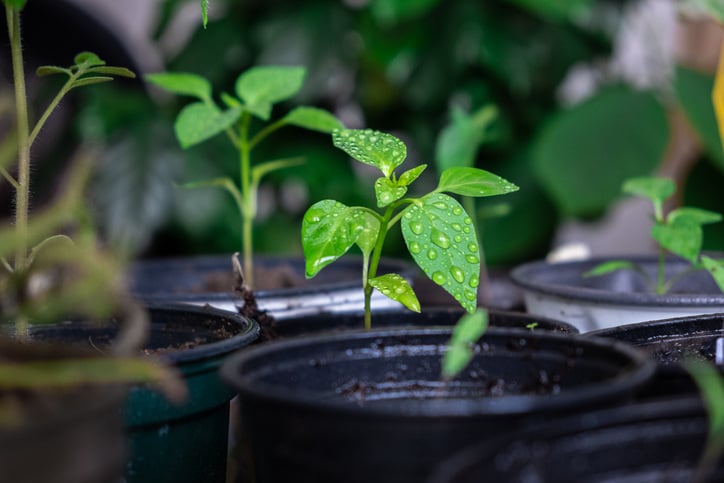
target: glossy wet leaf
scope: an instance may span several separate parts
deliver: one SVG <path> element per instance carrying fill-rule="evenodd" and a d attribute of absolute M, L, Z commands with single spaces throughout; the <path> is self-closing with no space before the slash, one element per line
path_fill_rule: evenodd
<path fill-rule="evenodd" d="M 703 266 L 711 275 L 719 287 L 720 291 L 724 292 L 724 260 L 718 260 L 708 256 L 701 256 L 701 262 Z"/>
<path fill-rule="evenodd" d="M 243 100 L 249 110 L 260 118 L 267 120 L 273 104 L 286 100 L 294 96 L 302 87 L 307 70 L 303 67 L 275 66 L 261 66 L 249 69 L 239 76 L 235 84 L 235 90 L 238 97 Z"/>
<path fill-rule="evenodd" d="M 210 101 L 212 94 L 212 86 L 205 78 L 195 74 L 187 73 L 158 73 L 145 75 L 145 79 L 155 85 L 173 94 L 191 96 L 203 101 Z"/>
<path fill-rule="evenodd" d="M 363 163 L 377 167 L 387 178 L 391 177 L 394 169 L 404 161 L 407 155 L 407 149 L 404 143 L 393 135 L 368 129 L 362 130 L 344 130 L 333 132 L 334 145 L 344 151 L 353 158 Z"/>
<path fill-rule="evenodd" d="M 436 191 L 440 192 L 444 191 L 464 196 L 479 197 L 491 196 L 505 194 L 516 191 L 519 189 L 516 185 L 492 173 L 481 169 L 469 167 L 453 167 L 447 169 L 441 173 L 440 180 Z"/>
<path fill-rule="evenodd" d="M 318 108 L 302 106 L 294 109 L 287 114 L 283 119 L 288 124 L 325 133 L 331 133 L 336 130 L 344 128 L 343 124 L 336 117 L 326 110 Z"/>
<path fill-rule="evenodd" d="M 402 173 L 398 180 L 398 185 L 403 186 L 408 186 L 418 178 L 422 172 L 426 169 L 427 165 L 423 164 Z"/>
<path fill-rule="evenodd" d="M 182 109 L 177 118 L 175 124 L 175 132 L 178 140 L 183 148 L 187 148 L 204 141 L 222 132 L 233 125 L 239 118 L 241 112 L 241 108 L 232 108 L 225 111 L 221 111 L 215 106 L 197 102 L 188 105 Z"/>
<path fill-rule="evenodd" d="M 443 358 L 442 367 L 443 377 L 446 379 L 452 379 L 469 364 L 474 355 L 472 348 L 473 344 L 477 342 L 487 329 L 488 325 L 488 315 L 486 311 L 478 309 L 473 313 L 466 314 L 456 323 L 448 345 L 448 349 Z"/>
<path fill-rule="evenodd" d="M 387 274 L 369 279 L 368 283 L 385 296 L 400 303 L 410 310 L 419 313 L 421 309 L 419 301 L 414 291 L 407 280 L 399 274 Z"/>
<path fill-rule="evenodd" d="M 626 269 L 636 269 L 637 265 L 632 262 L 623 260 L 612 260 L 614 261 L 605 262 L 595 266 L 595 267 L 585 272 L 584 272 L 583 276 L 586 277 L 598 276 L 614 272 L 614 271 Z"/>
<path fill-rule="evenodd" d="M 359 233 L 355 243 L 365 255 L 370 255 L 373 250 L 380 232 L 380 221 L 378 217 L 365 209 L 354 207 L 353 209 L 357 216 L 360 224 Z"/>
<path fill-rule="evenodd" d="M 424 197 L 406 209 L 401 219 L 402 232 L 408 249 L 415 261 L 428 277 L 448 292 L 469 312 L 473 312 L 477 304 L 477 289 L 479 284 L 480 264 L 479 248 L 475 231 L 471 219 L 457 200 L 443 193 L 434 193 Z"/>
<path fill-rule="evenodd" d="M 333 200 L 324 200 L 314 204 L 308 209 L 303 218 L 301 235 L 306 265 L 306 276 L 311 279 L 322 269 L 336 260 L 347 252 L 356 242 L 365 225 L 365 220 L 358 209 L 352 208 Z"/>
<path fill-rule="evenodd" d="M 377 206 L 381 208 L 385 207 L 401 198 L 407 193 L 407 186 L 401 186 L 387 178 L 381 177 L 376 180 L 374 186 L 377 202 Z"/>

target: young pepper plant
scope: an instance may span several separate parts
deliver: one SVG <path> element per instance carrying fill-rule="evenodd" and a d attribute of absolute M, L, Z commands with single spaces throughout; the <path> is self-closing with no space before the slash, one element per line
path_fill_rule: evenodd
<path fill-rule="evenodd" d="M 271 120 L 272 106 L 295 96 L 302 87 L 306 72 L 306 68 L 290 66 L 261 66 L 251 68 L 240 75 L 235 82 L 235 97 L 223 92 L 220 97 L 224 107 L 220 106 L 212 98 L 212 87 L 208 80 L 199 75 L 187 73 L 162 73 L 146 75 L 146 79 L 155 85 L 171 93 L 196 98 L 196 102 L 189 104 L 180 111 L 175 122 L 175 134 L 182 148 L 187 149 L 224 132 L 238 153 L 239 175 L 237 184 L 230 176 L 190 183 L 183 186 L 194 188 L 216 186 L 227 190 L 234 199 L 242 220 L 243 267 L 246 284 L 253 288 L 253 247 L 252 230 L 257 211 L 257 193 L 261 178 L 274 171 L 300 164 L 303 158 L 291 158 L 269 161 L 252 166 L 251 156 L 253 148 L 284 126 L 290 125 L 324 133 L 343 128 L 342 123 L 326 110 L 305 106 L 296 107 L 281 118 Z M 263 126 L 252 133 L 252 118 L 262 121 Z"/>
<path fill-rule="evenodd" d="M 703 239 L 703 225 L 718 222 L 723 218 L 717 213 L 693 207 L 679 207 L 666 214 L 663 207 L 665 200 L 675 193 L 676 187 L 672 179 L 656 177 L 640 177 L 627 180 L 623 186 L 623 191 L 629 194 L 644 197 L 652 202 L 654 214 L 654 222 L 649 235 L 659 244 L 659 258 L 655 281 L 636 263 L 624 260 L 615 260 L 603 263 L 586 272 L 584 276 L 597 276 L 623 269 L 631 269 L 641 273 L 654 293 L 661 294 L 667 293 L 676 281 L 693 270 L 704 269 L 710 273 L 720 289 L 724 292 L 724 262 L 701 254 Z M 665 272 L 665 264 L 667 251 L 677 255 L 688 261 L 691 267 L 666 279 Z"/>
<path fill-rule="evenodd" d="M 425 169 L 426 165 L 417 166 L 397 175 L 394 170 L 406 159 L 407 147 L 401 140 L 387 133 L 367 129 L 363 130 L 338 130 L 333 133 L 334 145 L 358 161 L 378 168 L 382 174 L 374 183 L 377 206 L 382 212 L 367 207 L 355 206 L 349 207 L 335 200 L 323 200 L 312 205 L 305 214 L 302 225 L 302 240 L 306 265 L 306 276 L 310 278 L 342 256 L 355 244 L 363 252 L 362 283 L 364 294 L 364 325 L 368 330 L 371 326 L 371 296 L 374 289 L 411 310 L 420 312 L 420 305 L 416 295 L 406 280 L 398 274 L 377 274 L 384 243 L 390 228 L 399 222 L 406 245 L 413 259 L 428 277 L 447 291 L 470 313 L 476 310 L 480 268 L 479 243 L 470 216 L 463 207 L 451 194 L 477 197 L 499 195 L 518 190 L 517 186 L 487 171 L 470 167 L 452 167 L 441 173 L 438 185 L 432 192 L 419 197 L 406 197 L 408 188 Z"/>

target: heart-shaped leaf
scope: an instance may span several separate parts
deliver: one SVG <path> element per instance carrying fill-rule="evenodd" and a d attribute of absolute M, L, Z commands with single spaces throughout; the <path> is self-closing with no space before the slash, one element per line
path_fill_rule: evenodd
<path fill-rule="evenodd" d="M 651 237 L 658 242 L 661 247 L 687 260 L 693 264 L 697 263 L 698 256 L 702 246 L 703 236 L 701 225 L 687 218 L 679 218 L 669 223 L 655 223 L 651 230 Z"/>
<path fill-rule="evenodd" d="M 442 193 L 433 193 L 422 198 L 405 210 L 401 220 L 402 233 L 412 257 L 430 279 L 440 285 L 456 299 L 468 312 L 474 312 L 477 302 L 477 288 L 479 284 L 480 265 L 479 248 L 472 220 L 460 204 L 454 198 Z"/>
<path fill-rule="evenodd" d="M 366 129 L 364 130 L 348 130 L 334 131 L 333 136 L 334 145 L 347 153 L 353 158 L 363 163 L 377 167 L 389 179 L 395 168 L 403 162 L 407 155 L 406 145 L 396 137 L 386 133 Z"/>
<path fill-rule="evenodd" d="M 343 125 L 334 115 L 323 109 L 303 106 L 295 108 L 284 117 L 284 121 L 288 124 L 325 133 L 331 133 L 336 130 L 345 128 Z"/>
<path fill-rule="evenodd" d="M 519 189 L 516 185 L 492 173 L 481 169 L 468 167 L 453 167 L 447 169 L 441 173 L 439 184 L 436 191 L 441 192 L 448 192 L 464 196 L 481 197 L 505 194 L 516 191 Z"/>
<path fill-rule="evenodd" d="M 400 303 L 410 310 L 419 313 L 421 309 L 419 300 L 407 280 L 398 274 L 386 274 L 381 276 L 369 279 L 368 283 L 382 294 L 391 299 Z"/>
<path fill-rule="evenodd" d="M 378 207 L 385 207 L 401 198 L 407 193 L 407 186 L 401 186 L 387 178 L 381 177 L 376 180 L 374 187 Z"/>
<path fill-rule="evenodd" d="M 347 252 L 351 246 L 355 244 L 366 222 L 359 209 L 351 208 L 334 200 L 323 200 L 312 205 L 305 213 L 302 224 L 302 242 L 306 264 L 306 278 L 312 278 L 322 269 L 336 260 Z"/>
<path fill-rule="evenodd" d="M 145 79 L 155 85 L 173 94 L 191 96 L 203 101 L 210 101 L 212 93 L 212 89 L 211 85 L 205 78 L 195 74 L 187 73 L 158 73 L 145 75 Z"/>
<path fill-rule="evenodd" d="M 178 140 L 183 148 L 187 148 L 204 141 L 222 132 L 234 124 L 239 118 L 241 114 L 241 108 L 232 108 L 225 111 L 221 111 L 215 106 L 197 102 L 187 105 L 179 114 L 175 123 L 175 132 Z"/>
<path fill-rule="evenodd" d="M 281 66 L 260 66 L 251 68 L 238 77 L 235 86 L 236 95 L 249 106 L 268 106 L 293 97 L 302 87 L 307 70 L 303 67 Z"/>

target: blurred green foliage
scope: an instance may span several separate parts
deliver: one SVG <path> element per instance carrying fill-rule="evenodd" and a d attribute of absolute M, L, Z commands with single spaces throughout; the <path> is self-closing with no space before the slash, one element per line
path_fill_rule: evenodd
<path fill-rule="evenodd" d="M 490 265 L 508 265 L 546 254 L 557 225 L 566 217 L 596 218 L 620 195 L 619 187 L 626 177 L 651 174 L 659 165 L 669 143 L 668 110 L 679 103 L 703 140 L 708 177 L 692 176 L 687 193 L 703 181 L 711 185 L 722 178 L 722 153 L 711 137 L 716 134 L 707 88 L 713 80 L 710 75 L 679 69 L 670 91 L 639 90 L 618 82 L 603 86 L 582 103 L 566 108 L 557 97 L 560 86 L 575 65 L 594 63 L 611 56 L 614 30 L 627 3 L 623 0 L 450 0 L 349 0 L 334 2 L 326 0 L 217 0 L 210 2 L 209 22 L 205 31 L 200 23 L 180 49 L 165 58 L 167 70 L 199 73 L 210 79 L 216 91 L 231 91 L 238 72 L 259 64 L 305 65 L 310 75 L 295 102 L 323 107 L 335 113 L 350 128 L 367 127 L 392 132 L 405 140 L 414 163 L 433 163 L 441 134 L 450 126 L 490 105 L 498 113 L 473 161 L 476 166 L 497 173 L 522 188 L 505 198 L 510 210 L 503 216 L 486 219 L 480 230 Z M 130 249 L 149 255 L 236 251 L 240 223 L 223 194 L 169 189 L 172 182 L 234 174 L 235 165 L 207 161 L 212 158 L 232 159 L 223 143 L 213 142 L 182 152 L 172 141 L 172 120 L 183 104 L 163 97 L 150 102 L 142 91 L 120 102 L 109 89 L 109 96 L 95 95 L 84 111 L 95 120 L 81 125 L 99 134 L 99 124 L 118 161 L 104 163 L 119 186 L 125 176 L 139 184 L 127 188 L 133 202 L 105 201 L 115 220 L 102 216 Z M 269 212 L 255 229 L 260 251 L 300 253 L 299 227 L 304 209 L 318 199 L 333 198 L 348 204 L 368 204 L 374 195 L 356 181 L 365 171 L 355 172 L 346 156 L 328 147 L 325 136 L 288 131 L 262 156 L 272 158 L 308 150 L 305 166 L 273 174 L 260 200 Z M 160 5 L 157 36 L 162 39 L 186 0 L 167 0 Z M 479 212 L 495 211 L 495 201 L 481 200 L 476 207 Z M 400 245 L 386 253 L 405 253 Z"/>

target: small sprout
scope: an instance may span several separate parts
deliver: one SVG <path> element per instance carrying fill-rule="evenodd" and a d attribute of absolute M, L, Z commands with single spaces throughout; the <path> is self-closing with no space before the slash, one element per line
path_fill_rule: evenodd
<path fill-rule="evenodd" d="M 659 244 L 659 260 L 655 282 L 637 263 L 616 260 L 603 263 L 586 272 L 583 276 L 598 276 L 624 269 L 632 269 L 642 274 L 646 279 L 652 291 L 658 294 L 665 294 L 681 276 L 688 274 L 689 270 L 676 274 L 666 281 L 665 276 L 665 258 L 667 251 L 689 261 L 692 270 L 705 269 L 711 274 L 720 290 L 724 293 L 724 261 L 701 255 L 703 240 L 703 225 L 719 222 L 722 218 L 720 214 L 707 210 L 691 207 L 679 207 L 664 215 L 663 202 L 675 192 L 675 184 L 671 179 L 654 177 L 643 177 L 628 179 L 623 186 L 624 192 L 646 198 L 651 201 L 654 211 L 654 223 L 650 232 L 651 238 Z"/>
<path fill-rule="evenodd" d="M 526 328 L 532 331 L 538 327 L 539 325 L 539 323 L 537 322 L 533 322 L 526 325 Z"/>
<path fill-rule="evenodd" d="M 401 276 L 392 274 L 377 276 L 377 270 L 386 236 L 390 228 L 399 222 L 408 251 L 417 264 L 429 278 L 451 294 L 468 312 L 473 313 L 477 306 L 477 289 L 480 282 L 480 246 L 471 216 L 451 194 L 476 197 L 500 195 L 517 190 L 516 186 L 506 180 L 484 170 L 470 167 L 452 167 L 443 171 L 436 189 L 421 197 L 407 197 L 408 188 L 423 172 L 425 165 L 415 167 L 397 176 L 395 170 L 405 161 L 407 149 L 402 141 L 387 133 L 367 129 L 363 130 L 338 130 L 333 133 L 334 144 L 358 161 L 378 168 L 383 175 L 373 183 L 378 207 L 382 213 L 366 207 L 349 207 L 335 200 L 323 200 L 312 205 L 305 214 L 302 226 L 302 235 L 307 277 L 312 277 L 346 253 L 353 246 L 359 246 L 363 256 L 363 270 L 362 283 L 365 295 L 365 328 L 371 328 L 370 300 L 373 289 L 413 310 L 419 311 L 419 303 L 412 288 Z"/>
<path fill-rule="evenodd" d="M 306 68 L 291 66 L 262 66 L 249 69 L 241 74 L 235 81 L 235 96 L 228 94 L 220 94 L 221 105 L 213 100 L 211 83 L 200 75 L 185 73 L 160 73 L 147 75 L 146 79 L 158 87 L 177 95 L 192 97 L 195 101 L 183 108 L 178 115 L 174 125 L 175 133 L 181 147 L 187 149 L 215 137 L 220 134 L 225 134 L 238 154 L 239 170 L 239 179 L 235 181 L 229 176 L 184 184 L 188 189 L 215 186 L 226 190 L 234 201 L 242 221 L 243 265 L 248 285 L 253 289 L 253 249 L 252 228 L 257 215 L 257 195 L 262 178 L 271 172 L 299 165 L 303 162 L 303 158 L 295 157 L 264 162 L 253 165 L 251 157 L 253 148 L 284 126 L 294 126 L 317 132 L 328 133 L 343 128 L 341 122 L 330 113 L 322 109 L 305 106 L 297 107 L 273 122 L 271 118 L 274 105 L 292 98 L 301 90 L 306 74 Z M 255 132 L 251 132 L 252 118 L 264 124 Z M 205 13 L 208 6 L 208 2 L 204 1 L 201 6 Z"/>
<path fill-rule="evenodd" d="M 443 379 L 450 380 L 457 376 L 470 362 L 474 355 L 473 345 L 477 342 L 487 329 L 488 325 L 488 314 L 484 309 L 479 309 L 473 313 L 466 314 L 459 320 L 454 329 L 442 362 L 442 369 Z"/>

